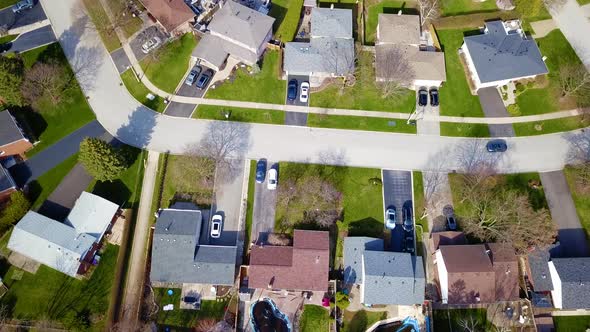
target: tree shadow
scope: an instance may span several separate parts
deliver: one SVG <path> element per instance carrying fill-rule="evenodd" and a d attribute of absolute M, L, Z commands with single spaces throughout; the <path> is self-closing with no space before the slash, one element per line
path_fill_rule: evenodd
<path fill-rule="evenodd" d="M 116 137 L 125 144 L 140 148 L 147 148 L 150 144 L 153 132 L 156 122 L 157 113 L 140 106 L 133 111 L 128 117 L 128 121 L 117 130 Z"/>
<path fill-rule="evenodd" d="M 33 142 L 37 141 L 40 136 L 46 129 L 48 125 L 47 122 L 40 113 L 35 112 L 29 105 L 25 107 L 10 107 L 11 113 L 14 116 L 18 123 L 24 131 L 26 136 Z"/>
<path fill-rule="evenodd" d="M 273 3 L 272 6 L 271 10 L 269 14 L 270 16 L 275 18 L 275 20 L 273 24 L 273 34 L 276 34 L 279 28 L 283 22 L 285 18 L 288 11 L 288 9 L 276 3 Z M 280 37 L 284 37 L 288 39 L 286 40 L 290 40 L 295 36 L 286 36 L 276 35 L 277 40 L 282 38 Z"/>
<path fill-rule="evenodd" d="M 92 193 L 106 199 L 119 205 L 124 206 L 129 203 L 129 198 L 131 197 L 132 191 L 120 179 L 117 179 L 113 181 L 97 181 L 93 188 Z"/>
<path fill-rule="evenodd" d="M 349 223 L 348 232 L 348 236 L 363 236 L 374 237 L 379 238 L 383 236 L 384 230 L 384 223 L 373 218 L 369 217 Z"/>

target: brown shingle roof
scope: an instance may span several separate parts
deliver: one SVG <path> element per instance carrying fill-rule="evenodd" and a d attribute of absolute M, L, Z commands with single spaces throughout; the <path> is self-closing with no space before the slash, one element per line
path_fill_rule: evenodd
<path fill-rule="evenodd" d="M 293 247 L 299 249 L 308 249 L 325 250 L 329 250 L 329 233 L 324 231 L 294 230 L 294 240 Z"/>
<path fill-rule="evenodd" d="M 169 33 L 174 30 L 184 23 L 194 18 L 195 15 L 183 0 L 141 0 L 143 4 L 146 8 Z"/>
<path fill-rule="evenodd" d="M 493 267 L 495 274 L 495 291 L 496 301 L 509 301 L 519 299 L 518 270 L 518 264 L 517 257 L 513 248 L 509 245 L 496 243 L 488 243 L 486 245 L 491 252 Z"/>
<path fill-rule="evenodd" d="M 441 232 L 431 233 L 431 242 L 432 252 L 433 252 L 439 249 L 439 246 L 459 245 L 463 245 L 467 243 L 465 236 L 463 232 L 451 231 Z"/>
<path fill-rule="evenodd" d="M 251 251 L 250 258 L 250 265 L 265 265 L 288 266 L 292 266 L 293 247 L 269 246 L 254 246 Z"/>
<path fill-rule="evenodd" d="M 486 252 L 486 247 L 482 244 L 477 245 L 459 245 L 441 246 L 439 250 L 440 250 L 443 257 L 446 268 L 449 273 L 454 272 L 491 272 L 493 269 L 489 256 Z"/>

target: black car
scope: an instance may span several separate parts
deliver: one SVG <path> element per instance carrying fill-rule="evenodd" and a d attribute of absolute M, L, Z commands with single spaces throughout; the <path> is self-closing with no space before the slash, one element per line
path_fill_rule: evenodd
<path fill-rule="evenodd" d="M 406 235 L 403 240 L 403 244 L 402 251 L 405 252 L 414 253 L 415 250 L 414 245 L 414 237 L 410 235 Z"/>
<path fill-rule="evenodd" d="M 267 160 L 265 159 L 261 159 L 257 162 L 256 169 L 256 182 L 259 183 L 263 183 L 265 179 L 266 172 L 267 166 Z"/>
<path fill-rule="evenodd" d="M 438 91 L 436 88 L 432 88 L 429 92 L 430 96 L 430 100 L 431 106 L 435 107 L 439 105 L 439 96 Z"/>
<path fill-rule="evenodd" d="M 196 87 L 199 89 L 204 89 L 207 85 L 211 79 L 213 75 L 213 71 L 209 69 L 208 69 L 200 76 L 197 82 Z"/>
<path fill-rule="evenodd" d="M 488 152 L 505 152 L 507 149 L 507 144 L 505 140 L 501 139 L 494 139 L 496 140 L 491 140 L 486 144 L 486 148 Z"/>
<path fill-rule="evenodd" d="M 287 99 L 290 101 L 294 101 L 297 97 L 298 85 L 297 80 L 293 79 L 291 80 L 290 80 L 288 84 Z"/>
<path fill-rule="evenodd" d="M 187 296 L 183 298 L 183 302 L 188 303 L 195 303 L 199 300 L 198 299 L 197 297 Z"/>
<path fill-rule="evenodd" d="M 402 228 L 407 232 L 411 232 L 413 230 L 413 226 L 412 211 L 410 206 L 404 206 L 402 210 L 403 220 Z"/>
<path fill-rule="evenodd" d="M 12 46 L 12 42 L 8 42 L 6 43 L 0 44 L 0 53 L 2 53 L 6 52 L 10 50 Z"/>
<path fill-rule="evenodd" d="M 426 106 L 428 102 L 428 94 L 427 90 L 423 88 L 424 89 L 420 89 L 418 93 L 418 105 L 421 106 Z"/>

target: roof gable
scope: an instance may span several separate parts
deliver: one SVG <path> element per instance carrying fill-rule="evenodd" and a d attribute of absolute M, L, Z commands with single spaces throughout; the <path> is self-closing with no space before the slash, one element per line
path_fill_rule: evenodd
<path fill-rule="evenodd" d="M 12 116 L 8 110 L 0 112 L 0 147 L 6 145 L 13 143 L 22 139 L 26 139 L 16 121 Z"/>
<path fill-rule="evenodd" d="M 378 43 L 385 43 L 405 45 L 420 45 L 420 36 L 421 32 L 420 25 L 420 20 L 418 15 L 407 15 L 385 14 L 378 14 L 378 34 L 379 38 Z"/>
<path fill-rule="evenodd" d="M 101 238 L 113 219 L 113 218 L 119 209 L 118 205 L 107 200 L 99 196 L 84 191 L 76 201 L 72 209 L 64 222 L 73 227 L 77 233 L 86 233 L 91 235 L 98 239 Z"/>
<path fill-rule="evenodd" d="M 313 8 L 311 15 L 311 38 L 321 37 L 344 38 L 352 38 L 352 11 L 349 9 L 323 8 Z"/>
<path fill-rule="evenodd" d="M 4 166 L 0 165 L 0 192 L 11 189 L 17 189 L 16 184 L 14 180 L 9 172 Z"/>
<path fill-rule="evenodd" d="M 195 14 L 194 13 L 183 0 L 141 0 L 146 9 L 160 22 L 169 33 L 174 30 L 184 23 L 194 18 Z"/>
<path fill-rule="evenodd" d="M 382 239 L 367 237 L 345 237 L 343 246 L 344 266 L 344 282 L 346 283 L 357 284 L 362 282 L 362 257 L 365 251 L 365 250 L 380 251 L 384 251 L 384 242 Z"/>
<path fill-rule="evenodd" d="M 564 309 L 586 309 L 590 308 L 590 257 L 579 257 L 577 258 L 552 258 L 551 261 L 555 268 L 561 281 L 562 295 L 562 305 Z"/>
<path fill-rule="evenodd" d="M 476 245 L 462 245 L 440 246 L 439 249 L 442 255 L 446 268 L 449 273 L 458 272 L 492 272 L 493 270 L 492 264 L 486 250 L 485 246 L 481 244 Z"/>
<path fill-rule="evenodd" d="M 271 30 L 275 19 L 231 0 L 228 0 L 215 14 L 208 27 L 211 31 L 224 36 L 234 41 L 242 43 L 251 48 L 258 49 L 264 41 L 267 35 Z"/>

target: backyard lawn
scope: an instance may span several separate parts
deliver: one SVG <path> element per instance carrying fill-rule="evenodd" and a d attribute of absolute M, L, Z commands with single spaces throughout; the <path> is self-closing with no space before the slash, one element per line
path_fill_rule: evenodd
<path fill-rule="evenodd" d="M 555 327 L 555 332 L 583 332 L 590 328 L 590 316 L 553 316 L 553 320 Z"/>
<path fill-rule="evenodd" d="M 267 103 L 284 104 L 285 98 L 286 82 L 279 79 L 279 70 L 280 60 L 278 51 L 267 51 L 260 66 L 261 72 L 254 74 L 250 74 L 243 68 L 238 69 L 234 81 L 226 81 L 220 84 L 217 82 L 215 88 L 210 87 L 206 94 L 206 98 L 217 99 L 248 101 Z"/>
<path fill-rule="evenodd" d="M 330 331 L 330 320 L 329 311 L 325 308 L 315 305 L 305 305 L 304 309 L 299 322 L 301 332 Z"/>
<path fill-rule="evenodd" d="M 127 38 L 131 37 L 133 35 L 141 29 L 143 23 L 140 17 L 133 17 L 127 10 L 127 3 L 134 1 L 118 0 L 107 0 L 106 2 L 110 8 L 112 13 L 126 13 L 121 20 L 122 22 L 121 27 Z"/>
<path fill-rule="evenodd" d="M 361 130 L 374 131 L 393 132 L 413 134 L 416 134 L 416 126 L 407 124 L 405 119 L 376 118 L 372 117 L 347 116 L 335 115 L 327 115 L 311 113 L 308 116 L 308 126 L 313 127 Z"/>
<path fill-rule="evenodd" d="M 463 35 L 466 30 L 438 30 L 438 36 L 443 49 L 445 53 L 446 73 L 446 81 L 439 90 L 440 96 L 440 111 L 441 115 L 483 117 L 484 115 L 478 97 L 471 94 L 468 84 L 465 71 L 464 70 L 459 57 L 458 50 L 461 46 L 463 42 Z"/>
<path fill-rule="evenodd" d="M 293 40 L 297 31 L 298 26 L 303 3 L 303 0 L 277 0 L 273 2 L 269 15 L 275 18 L 275 21 L 273 25 L 274 38 L 285 42 L 289 42 Z"/>
<path fill-rule="evenodd" d="M 387 312 L 382 312 L 368 311 L 362 310 L 355 312 L 347 311 L 347 309 L 344 313 L 342 332 L 365 332 L 370 326 L 376 322 L 387 318 Z"/>
<path fill-rule="evenodd" d="M 95 25 L 98 27 L 97 30 L 103 43 L 109 53 L 121 46 L 121 44 L 115 32 L 111 28 L 109 30 L 110 20 L 105 10 L 100 1 L 90 0 L 83 0 L 84 6 L 86 7 L 88 14 Z"/>
<path fill-rule="evenodd" d="M 78 155 L 77 153 L 64 160 L 64 161 L 35 180 L 31 181 L 28 186 L 29 194 L 29 198 L 31 199 L 32 209 L 38 209 L 50 194 L 55 190 L 62 180 L 78 162 Z"/>
<path fill-rule="evenodd" d="M 433 324 L 436 328 L 436 332 L 447 332 L 462 331 L 463 329 L 460 324 L 461 320 L 473 318 L 477 323 L 478 328 L 477 331 L 484 331 L 493 330 L 493 325 L 487 319 L 486 309 L 454 309 L 450 310 L 433 310 Z"/>
<path fill-rule="evenodd" d="M 171 296 L 167 294 L 168 288 L 154 288 L 155 300 L 159 307 L 160 308 L 168 304 L 174 304 L 174 310 L 170 311 L 159 310 L 156 324 L 177 327 L 184 327 L 191 328 L 195 326 L 200 319 L 211 318 L 217 321 L 221 320 L 224 315 L 227 302 L 221 301 L 205 300 L 201 301 L 201 309 L 197 311 L 193 310 L 184 310 L 178 309 L 180 304 L 181 290 L 173 287 L 173 295 Z"/>
<path fill-rule="evenodd" d="M 415 92 L 411 90 L 407 90 L 404 96 L 396 98 L 392 97 L 382 98 L 382 92 L 376 84 L 373 63 L 373 54 L 369 52 L 361 52 L 357 62 L 357 73 L 356 83 L 351 87 L 345 87 L 341 92 L 341 82 L 335 83 L 318 92 L 314 92 L 310 97 L 311 106 L 316 107 L 369 110 L 374 111 L 380 111 L 410 113 L 415 109 Z"/>
<path fill-rule="evenodd" d="M 440 132 L 441 136 L 464 137 L 488 137 L 490 136 L 488 124 L 455 123 L 447 122 L 440 122 Z"/>
<path fill-rule="evenodd" d="M 110 295 L 119 247 L 109 244 L 101 255 L 100 263 L 87 280 L 78 280 L 45 266 L 41 265 L 36 274 L 30 274 L 11 266 L 2 279 L 9 289 L 5 296 L 0 299 L 0 303 L 8 306 L 10 316 L 17 319 L 26 320 L 46 319 L 61 321 L 71 330 L 81 330 L 84 326 L 74 326 L 67 323 L 72 321 L 80 324 L 85 323 L 86 327 L 96 331 L 104 330 L 104 320 L 110 301 Z M 98 320 L 91 323 L 90 318 Z"/>
<path fill-rule="evenodd" d="M 589 126 L 590 124 L 586 116 L 576 116 L 572 117 L 535 122 L 519 123 L 514 123 L 513 127 L 517 136 L 529 136 L 546 134 L 569 131 Z"/>
<path fill-rule="evenodd" d="M 441 14 L 444 16 L 458 15 L 477 12 L 494 11 L 498 10 L 498 9 L 494 0 L 475 1 L 471 0 L 442 0 L 441 9 Z"/>
<path fill-rule="evenodd" d="M 12 113 L 18 118 L 24 121 L 32 131 L 34 136 L 38 138 L 39 142 L 33 149 L 26 153 L 30 157 L 69 134 L 95 119 L 95 116 L 87 102 L 78 84 L 74 81 L 71 87 L 65 92 L 58 103 L 54 104 L 47 98 L 43 98 L 37 101 L 32 107 L 34 111 L 21 110 Z M 54 62 L 63 66 L 70 73 L 72 72 L 60 46 L 58 42 L 26 52 L 22 53 L 23 60 L 27 69 L 37 62 Z"/>
<path fill-rule="evenodd" d="M 586 230 L 586 234 L 590 237 L 590 195 L 586 192 L 576 183 L 578 175 L 582 170 L 579 168 L 568 166 L 564 170 L 566 177 L 579 218 L 583 228 Z"/>
<path fill-rule="evenodd" d="M 284 122 L 285 112 L 281 111 L 258 109 L 253 109 L 217 106 L 211 105 L 199 105 L 193 115 L 194 118 L 220 120 L 226 120 L 226 112 L 230 112 L 229 121 L 261 123 L 276 124 L 283 124 Z"/>
<path fill-rule="evenodd" d="M 169 93 L 174 93 L 176 88 L 188 70 L 188 66 L 192 51 L 197 44 L 197 41 L 192 33 L 187 33 L 177 39 L 167 43 L 162 46 L 156 51 L 157 59 L 148 56 L 140 62 L 142 68 L 151 82 L 161 89 Z"/>
<path fill-rule="evenodd" d="M 164 209 L 170 206 L 176 201 L 190 201 L 202 206 L 210 206 L 213 195 L 213 190 L 214 162 L 202 157 L 197 157 L 188 155 L 183 156 L 169 155 L 164 178 L 164 182 L 161 205 Z"/>
<path fill-rule="evenodd" d="M 143 83 L 138 81 L 135 75 L 131 69 L 130 69 L 121 74 L 121 78 L 127 89 L 132 96 L 138 101 L 149 108 L 157 112 L 162 113 L 165 108 L 164 99 L 159 96 L 155 96 L 154 100 L 150 100 L 146 97 L 150 92 Z"/>
<path fill-rule="evenodd" d="M 365 44 L 369 45 L 373 45 L 375 41 L 376 35 L 376 31 L 378 24 L 378 15 L 382 13 L 389 14 L 397 14 L 401 8 L 404 14 L 416 14 L 415 4 L 413 2 L 393 0 L 384 0 L 368 7 L 368 14 L 366 19 L 365 32 Z"/>

